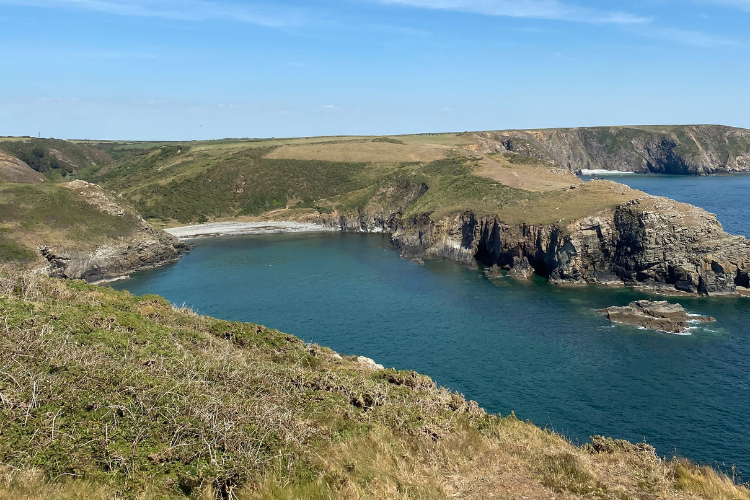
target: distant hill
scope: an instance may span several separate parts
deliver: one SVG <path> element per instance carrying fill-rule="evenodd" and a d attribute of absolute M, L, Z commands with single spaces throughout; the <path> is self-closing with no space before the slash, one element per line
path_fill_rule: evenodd
<path fill-rule="evenodd" d="M 86 168 L 111 162 L 112 158 L 104 151 L 91 144 L 54 139 L 19 138 L 18 139 L 6 138 L 0 141 L 0 152 L 3 152 L 20 160 L 34 170 L 51 178 L 65 178 L 77 173 Z"/>

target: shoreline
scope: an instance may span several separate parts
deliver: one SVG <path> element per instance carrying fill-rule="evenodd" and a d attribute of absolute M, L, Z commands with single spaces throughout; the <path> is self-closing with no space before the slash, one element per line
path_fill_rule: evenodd
<path fill-rule="evenodd" d="M 163 230 L 179 239 L 197 239 L 213 237 L 270 234 L 328 232 L 336 232 L 341 230 L 337 227 L 330 227 L 317 224 L 289 221 L 270 221 L 268 222 L 218 222 L 169 228 Z"/>

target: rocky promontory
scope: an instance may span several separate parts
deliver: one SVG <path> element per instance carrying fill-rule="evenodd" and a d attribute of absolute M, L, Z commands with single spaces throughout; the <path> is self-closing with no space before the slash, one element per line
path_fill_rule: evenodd
<path fill-rule="evenodd" d="M 583 170 L 598 170 L 686 175 L 701 175 L 750 171 L 750 130 L 716 125 L 687 125 L 681 126 L 600 127 L 560 129 L 526 130 L 514 130 L 494 132 L 481 132 L 474 134 L 476 144 L 471 146 L 474 151 L 485 153 L 509 153 L 540 159 L 575 172 Z"/>
<path fill-rule="evenodd" d="M 648 329 L 674 333 L 683 333 L 690 328 L 690 322 L 712 322 L 714 318 L 697 315 L 689 315 L 680 304 L 672 304 L 666 301 L 658 301 L 641 300 L 632 302 L 627 306 L 621 307 L 613 306 L 597 311 L 606 315 L 608 319 L 614 323 L 626 324 Z"/>
<path fill-rule="evenodd" d="M 471 266 L 481 263 L 489 267 L 508 270 L 510 275 L 519 279 L 527 278 L 533 273 L 546 277 L 550 282 L 561 285 L 597 284 L 640 287 L 666 294 L 715 295 L 747 295 L 750 287 L 750 242 L 744 237 L 727 234 L 714 215 L 698 207 L 636 192 L 635 197 L 620 204 L 568 222 L 509 222 L 501 215 L 476 216 L 471 210 L 434 220 L 429 214 L 403 216 L 401 207 L 393 207 L 393 212 L 362 212 L 357 216 L 332 214 L 319 216 L 319 223 L 331 226 L 336 225 L 345 231 L 390 233 L 392 243 L 406 259 L 440 258 Z M 603 186 L 618 189 L 625 186 L 607 181 L 596 181 Z"/>
<path fill-rule="evenodd" d="M 177 261 L 189 248 L 175 237 L 163 231 L 156 229 L 136 213 L 131 207 L 94 184 L 79 180 L 68 183 L 64 186 L 84 199 L 87 203 L 112 216 L 119 217 L 130 215 L 135 222 L 130 234 L 119 238 L 106 240 L 91 250 L 69 245 L 56 246 L 50 245 L 40 245 L 38 249 L 48 263 L 45 271 L 49 276 L 71 279 L 81 279 L 91 282 L 110 280 L 138 271 Z"/>

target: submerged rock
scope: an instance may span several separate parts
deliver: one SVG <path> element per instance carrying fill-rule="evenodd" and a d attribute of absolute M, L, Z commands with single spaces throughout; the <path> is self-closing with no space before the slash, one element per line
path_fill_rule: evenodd
<path fill-rule="evenodd" d="M 690 321 L 711 322 L 714 318 L 702 316 L 693 316 L 688 314 L 680 304 L 672 304 L 666 301 L 657 301 L 641 300 L 632 302 L 628 306 L 620 307 L 613 306 L 597 311 L 605 314 L 611 322 L 637 326 L 653 330 L 658 330 L 673 333 L 682 333 L 690 327 Z"/>

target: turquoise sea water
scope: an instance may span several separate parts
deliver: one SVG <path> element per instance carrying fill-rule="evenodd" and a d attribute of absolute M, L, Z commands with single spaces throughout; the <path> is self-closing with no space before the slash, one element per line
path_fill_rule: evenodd
<path fill-rule="evenodd" d="M 611 305 L 622 305 L 646 295 L 629 290 L 594 287 L 564 289 L 551 286 L 539 277 L 525 284 L 506 279 L 489 280 L 479 271 L 440 261 L 427 261 L 423 266 L 400 258 L 382 235 L 312 234 L 239 237 L 198 241 L 195 249 L 178 263 L 136 275 L 113 286 L 138 294 L 157 293 L 177 304 L 187 304 L 202 313 L 222 318 L 262 323 L 341 352 L 368 356 L 385 365 L 427 373 L 439 384 L 461 392 L 491 412 L 511 413 L 550 427 L 576 441 L 585 442 L 590 435 L 599 434 L 654 444 L 661 455 L 683 455 L 699 462 L 738 467 L 750 480 L 750 299 L 720 298 L 680 298 L 690 312 L 715 316 L 719 321 L 694 330 L 690 336 L 670 335 L 611 325 L 594 310 Z M 750 210 L 745 197 L 750 187 L 750 177 L 696 179 L 641 176 L 621 180 L 645 191 L 701 205 L 714 212 L 731 232 L 750 235 Z"/>

